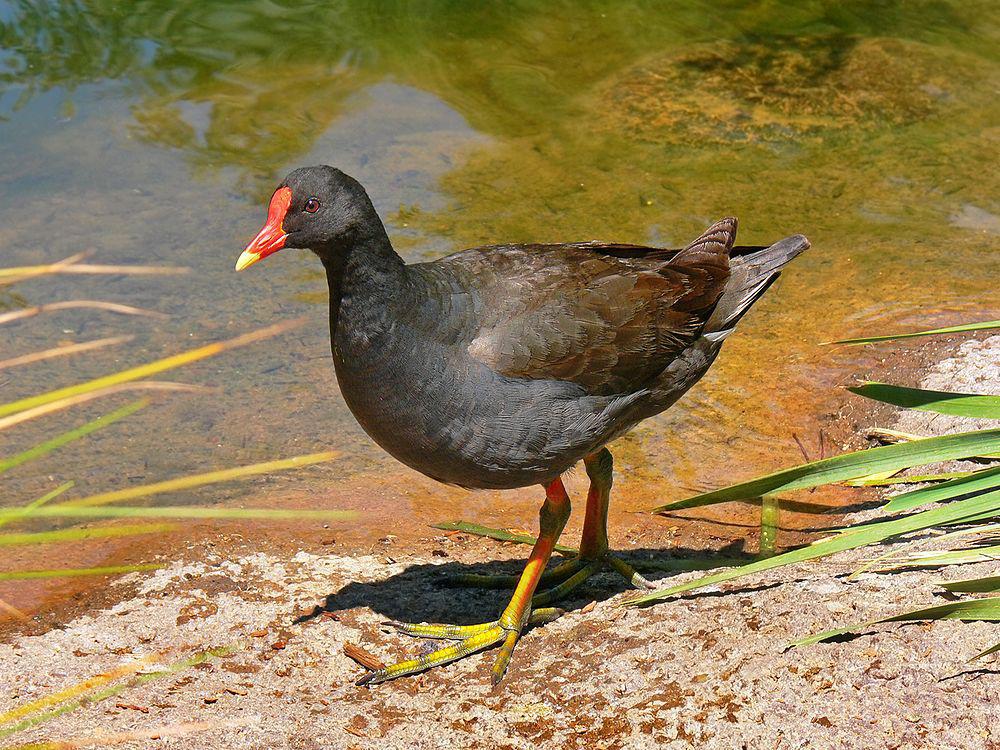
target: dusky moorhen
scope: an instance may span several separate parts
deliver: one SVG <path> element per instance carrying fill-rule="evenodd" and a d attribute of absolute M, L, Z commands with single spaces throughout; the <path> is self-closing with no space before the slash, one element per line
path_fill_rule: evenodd
<path fill-rule="evenodd" d="M 436 480 L 470 488 L 517 488 L 539 483 L 545 490 L 538 537 L 507 607 L 496 621 L 470 626 L 393 623 L 404 634 L 454 640 L 457 644 L 365 675 L 358 684 L 374 684 L 444 664 L 501 643 L 492 674 L 494 685 L 502 678 L 518 638 L 535 610 L 566 594 L 598 570 L 609 567 L 640 588 L 652 586 L 629 565 L 609 552 L 606 526 L 613 458 L 605 445 L 643 420 L 670 407 L 704 374 L 738 321 L 778 277 L 782 268 L 810 245 L 800 234 L 766 247 L 734 247 L 737 219 L 723 218 L 681 251 L 605 242 L 484 246 L 462 251 L 434 261 L 407 265 L 396 253 L 363 185 L 332 166 L 313 166 L 293 170 L 272 194 L 264 227 L 241 254 L 235 269 L 241 270 L 284 247 L 311 249 L 325 266 L 330 292 L 330 321 L 333 361 L 343 397 L 365 431 L 396 459 Z M 582 458 L 591 482 L 579 556 L 543 573 L 570 512 L 570 502 L 560 476 Z M 535 596 L 540 581 L 555 587 Z"/>

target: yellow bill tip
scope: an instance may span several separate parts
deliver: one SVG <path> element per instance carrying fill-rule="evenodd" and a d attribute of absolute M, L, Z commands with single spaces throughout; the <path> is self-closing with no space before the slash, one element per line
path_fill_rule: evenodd
<path fill-rule="evenodd" d="M 257 253 L 249 252 L 245 250 L 241 254 L 236 262 L 235 269 L 238 272 L 243 270 L 261 259 L 261 255 Z"/>

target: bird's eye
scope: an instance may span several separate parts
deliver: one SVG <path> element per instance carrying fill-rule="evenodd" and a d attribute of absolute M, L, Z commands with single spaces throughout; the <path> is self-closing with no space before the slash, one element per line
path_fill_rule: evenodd
<path fill-rule="evenodd" d="M 304 210 L 310 213 L 314 213 L 319 210 L 320 205 L 319 201 L 315 197 L 311 197 L 307 199 L 304 205 Z"/>

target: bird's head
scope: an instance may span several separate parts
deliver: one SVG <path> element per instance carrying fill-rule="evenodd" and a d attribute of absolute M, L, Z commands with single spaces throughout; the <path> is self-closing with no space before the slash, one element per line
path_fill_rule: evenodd
<path fill-rule="evenodd" d="M 236 264 L 236 270 L 240 271 L 285 247 L 310 249 L 326 261 L 331 255 L 343 252 L 357 240 L 359 233 L 370 231 L 374 215 L 376 225 L 381 226 L 364 188 L 354 179 L 336 168 L 322 165 L 295 169 L 281 182 L 271 197 L 264 226 L 243 251 Z"/>

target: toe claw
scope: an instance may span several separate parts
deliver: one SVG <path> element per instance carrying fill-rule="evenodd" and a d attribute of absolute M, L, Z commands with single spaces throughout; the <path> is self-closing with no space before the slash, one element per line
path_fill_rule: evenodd
<path fill-rule="evenodd" d="M 356 680 L 355 685 L 361 687 L 370 687 L 376 684 L 380 681 L 377 677 L 385 670 L 380 670 L 374 671 L 367 672 L 358 679 Z"/>

